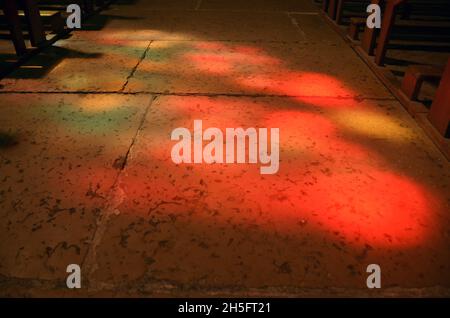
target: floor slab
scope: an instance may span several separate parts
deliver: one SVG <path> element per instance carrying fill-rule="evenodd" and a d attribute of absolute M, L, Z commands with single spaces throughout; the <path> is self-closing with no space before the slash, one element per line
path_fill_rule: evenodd
<path fill-rule="evenodd" d="M 197 7 L 200 0 L 150 0 L 152 1 L 146 0 L 133 0 L 133 5 L 137 10 L 142 9 L 150 10 L 148 9 L 167 10 L 180 9 L 189 10 L 193 10 Z M 122 4 L 120 0 L 114 2 L 114 8 L 118 8 L 125 9 L 130 8 L 128 0 L 124 0 Z"/>
<path fill-rule="evenodd" d="M 276 11 L 299 12 L 317 12 L 317 7 L 310 1 L 306 1 L 290 0 L 286 1 L 274 0 L 267 0 L 263 1 L 257 0 L 245 0 L 247 1 L 233 0 L 224 1 L 218 0 L 201 0 L 201 4 L 198 9 L 223 10 L 238 10 L 261 11 Z"/>
<path fill-rule="evenodd" d="M 93 25 L 91 31 L 82 31 L 74 32 L 72 39 L 100 39 L 113 40 L 122 39 L 143 41 L 154 40 L 198 40 L 243 41 L 299 41 L 304 40 L 303 34 L 292 22 L 289 16 L 283 12 L 257 12 L 235 11 L 221 11 L 151 10 L 146 9 L 138 10 L 132 8 L 124 9 L 115 7 L 90 21 Z M 236 21 L 242 21 L 241 27 L 236 27 Z"/>
<path fill-rule="evenodd" d="M 329 42 L 334 43 L 342 43 L 342 38 L 326 23 L 324 18 L 319 14 L 299 14 L 293 13 L 288 15 L 293 19 L 294 22 L 303 33 L 307 42 L 312 43 L 325 43 Z"/>
<path fill-rule="evenodd" d="M 96 228 L 96 221 L 108 200 L 108 195 L 118 175 L 117 162 L 126 155 L 149 101 L 148 96 L 23 94 L 0 95 L 0 125 L 3 139 L 6 133 L 14 141 L 8 146 L 2 141 L 0 152 L 0 275 L 6 277 L 65 281 L 66 267 L 70 264 L 82 264 Z"/>
<path fill-rule="evenodd" d="M 187 93 L 221 94 L 274 95 L 303 96 L 321 96 L 367 98 L 392 98 L 385 88 L 351 49 L 341 44 L 305 44 L 221 42 L 195 41 L 154 41 L 151 45 L 147 55 L 130 79 L 125 91 L 130 92 Z M 338 64 L 335 59 L 336 55 L 340 56 Z"/>
<path fill-rule="evenodd" d="M 161 96 L 153 104 L 133 149 L 131 158 L 119 181 L 121 199 L 96 251 L 96 265 L 98 269 L 90 278 L 91 283 L 125 294 L 133 290 L 140 295 L 185 290 L 205 296 L 229 289 L 241 295 L 253 289 L 262 291 L 274 288 L 343 288 L 366 289 L 366 265 L 373 263 L 382 265 L 384 288 L 419 288 L 431 286 L 450 286 L 448 259 L 449 229 L 448 204 L 449 164 L 396 101 L 347 101 L 334 106 L 331 98 L 319 98 L 309 101 L 283 98 L 204 97 L 196 96 L 168 97 Z M 203 128 L 216 127 L 223 131 L 229 127 L 280 127 L 280 171 L 274 175 L 260 175 L 258 164 L 174 164 L 171 159 L 171 131 L 178 127 L 193 128 L 193 119 L 203 119 Z"/>
<path fill-rule="evenodd" d="M 85 42 L 79 41 L 61 40 L 38 55 L 32 58 L 19 68 L 0 80 L 1 91 L 21 92 L 117 92 L 125 85 L 134 68 L 139 63 L 150 42 L 136 41 Z"/>

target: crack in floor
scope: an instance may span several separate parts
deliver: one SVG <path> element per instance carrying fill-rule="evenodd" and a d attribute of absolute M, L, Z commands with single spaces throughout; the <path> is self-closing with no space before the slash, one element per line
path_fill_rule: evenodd
<path fill-rule="evenodd" d="M 140 58 L 136 65 L 135 65 L 131 71 L 122 87 L 119 91 L 119 92 L 123 92 L 128 84 L 130 79 L 133 77 L 136 71 L 140 65 L 145 59 L 152 43 L 154 42 L 152 41 L 150 41 Z"/>
<path fill-rule="evenodd" d="M 119 183 L 122 173 L 126 167 L 139 134 L 142 130 L 148 113 L 153 103 L 158 97 L 153 95 L 142 116 L 137 129 L 133 137 L 122 162 L 120 166 L 118 167 L 119 171 L 108 194 L 105 204 L 105 206 L 96 221 L 96 228 L 90 242 L 90 245 L 81 264 L 84 270 L 87 274 L 88 288 L 93 287 L 95 288 L 99 287 L 91 277 L 98 268 L 97 259 L 97 247 L 101 242 L 110 220 L 111 216 L 120 214 L 120 210 L 118 208 L 125 198 L 125 194 Z"/>

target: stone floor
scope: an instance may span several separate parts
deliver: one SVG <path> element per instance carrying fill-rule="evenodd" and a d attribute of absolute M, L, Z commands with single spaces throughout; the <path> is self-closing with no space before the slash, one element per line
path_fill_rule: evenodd
<path fill-rule="evenodd" d="M 345 42 L 322 20 L 311 0 L 260 1 L 224 0 L 187 0 L 131 1 L 121 0 L 85 25 L 87 30 L 74 32 L 70 38 L 60 41 L 0 82 L 0 220 L 0 296 L 427 296 L 450 296 L 450 165 L 425 134 Z M 280 170 L 275 175 L 261 175 L 257 164 L 177 164 L 171 161 L 171 131 L 179 126 L 192 129 L 194 119 L 202 119 L 204 127 L 255 127 L 280 128 Z M 70 291 L 65 285 L 68 264 L 80 264 L 82 272 L 82 289 Z M 372 291 L 366 287 L 367 265 L 380 264 L 382 271 L 382 289 Z"/>

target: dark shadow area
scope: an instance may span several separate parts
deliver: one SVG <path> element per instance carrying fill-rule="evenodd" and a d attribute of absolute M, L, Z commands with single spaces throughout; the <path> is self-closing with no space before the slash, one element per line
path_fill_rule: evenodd
<path fill-rule="evenodd" d="M 130 5 L 135 4 L 139 1 L 137 0 L 115 0 L 112 2 L 116 5 Z"/>
<path fill-rule="evenodd" d="M 97 15 L 92 17 L 84 22 L 82 28 L 79 32 L 88 31 L 98 31 L 102 30 L 105 26 L 113 20 L 131 20 L 129 21 L 138 20 L 142 20 L 145 18 L 139 17 L 126 17 L 118 15 Z"/>
<path fill-rule="evenodd" d="M 419 64 L 419 63 L 409 60 L 404 59 L 400 59 L 391 57 L 386 57 L 385 59 L 385 63 L 388 65 L 404 66 L 406 67 L 410 65 L 415 65 Z M 401 75 L 400 74 L 400 72 L 395 70 L 395 71 L 392 72 L 396 75 Z M 402 75 L 404 75 L 404 71 L 403 74 L 401 74 Z"/>
<path fill-rule="evenodd" d="M 9 53 L 0 53 L 0 72 L 3 70 L 10 68 L 19 61 L 16 55 L 12 53 L 8 54 Z"/>
<path fill-rule="evenodd" d="M 63 60 L 69 58 L 82 58 L 89 59 L 100 58 L 104 55 L 101 53 L 86 53 L 65 48 L 53 46 L 43 51 L 42 53 L 36 56 L 26 63 L 4 78 L 27 79 L 34 79 L 43 78 Z"/>
<path fill-rule="evenodd" d="M 40 21 L 29 22 L 22 14 L 20 17 L 19 33 L 21 33 L 20 37 L 24 39 L 26 50 L 17 54 L 12 44 L 12 39 L 6 19 L 2 9 L 0 16 L 0 40 L 4 43 L 1 43 L 0 58 L 0 79 L 5 77 L 16 68 L 20 67 L 29 68 L 29 65 L 23 65 L 27 61 L 32 60 L 36 55 L 45 57 L 37 58 L 38 62 L 37 66 L 46 66 L 42 69 L 49 69 L 50 64 L 54 66 L 55 56 L 51 56 L 49 61 L 39 62 L 45 60 L 47 52 L 41 52 L 41 50 L 51 45 L 59 39 L 65 39 L 70 37 L 70 30 L 65 27 L 65 20 L 68 14 L 66 11 L 67 5 L 74 3 L 80 5 L 82 9 L 83 24 L 86 24 L 86 30 L 100 30 L 111 20 L 111 16 L 97 18 L 100 11 L 106 8 L 116 1 L 104 1 L 92 2 L 89 6 L 87 1 L 39 1 L 37 5 L 40 13 Z M 38 22 L 42 23 L 42 27 L 44 32 L 44 41 L 31 47 L 30 40 L 30 30 L 36 30 L 40 29 Z M 60 59 L 67 57 L 67 54 L 62 54 Z M 130 1 L 125 4 L 132 4 L 137 1 Z M 114 16 L 115 20 L 123 18 L 118 16 Z M 29 78 L 27 74 L 26 77 L 19 76 L 19 78 Z M 19 69 L 18 74 L 24 74 Z M 17 76 L 12 74 L 11 79 Z M 30 78 L 36 78 L 33 74 Z M 20 6 L 18 10 L 23 10 Z"/>
<path fill-rule="evenodd" d="M 431 43 L 426 45 L 424 44 L 415 44 L 407 43 L 403 44 L 399 43 L 393 43 L 389 45 L 389 49 L 396 49 L 408 51 L 415 51 L 436 52 L 450 52 L 450 42 L 448 43 L 438 43 L 434 45 Z"/>
<path fill-rule="evenodd" d="M 5 148 L 9 148 L 14 146 L 18 144 L 18 139 L 17 135 L 10 132 L 6 132 L 0 131 L 0 149 Z"/>

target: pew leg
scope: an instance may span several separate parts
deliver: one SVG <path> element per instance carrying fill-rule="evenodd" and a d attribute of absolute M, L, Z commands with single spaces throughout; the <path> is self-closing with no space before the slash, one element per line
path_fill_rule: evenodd
<path fill-rule="evenodd" d="M 17 5 L 15 0 L 3 0 L 3 9 L 11 36 L 14 47 L 17 55 L 20 56 L 26 53 L 26 47 L 21 28 L 20 17 L 19 19 Z"/>
<path fill-rule="evenodd" d="M 351 24 L 349 27 L 348 34 L 351 39 L 355 41 L 358 39 L 358 26 L 354 24 Z"/>
<path fill-rule="evenodd" d="M 30 36 L 30 41 L 33 47 L 37 47 L 46 41 L 44 29 L 43 25 L 37 5 L 37 1 L 31 0 L 22 0 L 23 9 L 24 11 Z"/>
<path fill-rule="evenodd" d="M 341 24 L 343 19 L 343 9 L 345 1 L 343 0 L 338 0 L 336 12 L 336 22 L 337 24 Z"/>
<path fill-rule="evenodd" d="M 328 14 L 331 19 L 334 20 L 336 16 L 336 10 L 337 0 L 329 0 L 328 9 Z"/>
<path fill-rule="evenodd" d="M 450 138 L 450 59 L 449 59 L 442 78 L 434 100 L 429 113 L 428 117 L 430 121 L 433 125 L 440 133 L 440 134 L 446 138 Z"/>
<path fill-rule="evenodd" d="M 410 100 L 417 100 L 418 95 L 423 82 L 423 81 L 422 77 L 418 77 L 414 74 L 410 73 L 407 72 L 403 80 L 401 89 Z"/>
<path fill-rule="evenodd" d="M 379 39 L 375 53 L 375 63 L 378 65 L 382 65 L 387 51 L 387 46 L 394 22 L 395 16 L 395 6 L 394 2 L 388 2 L 384 15 L 382 22 L 382 28 L 380 34 Z"/>
<path fill-rule="evenodd" d="M 51 17 L 50 24 L 52 32 L 56 34 L 61 32 L 64 31 L 65 22 L 64 19 L 60 13 L 56 15 Z"/>
<path fill-rule="evenodd" d="M 375 29 L 371 29 L 366 26 L 364 30 L 364 31 L 361 42 L 361 48 L 369 55 L 373 55 L 375 50 L 377 30 Z"/>
<path fill-rule="evenodd" d="M 329 0 L 323 0 L 322 5 L 322 10 L 325 12 L 327 12 Z"/>
<path fill-rule="evenodd" d="M 364 30 L 364 31 L 361 42 L 361 48 L 369 55 L 373 55 L 375 50 L 377 34 L 378 34 L 378 30 L 374 28 L 372 29 L 371 29 L 366 26 Z M 374 4 L 381 5 L 383 2 L 383 0 L 372 0 L 371 3 Z"/>

